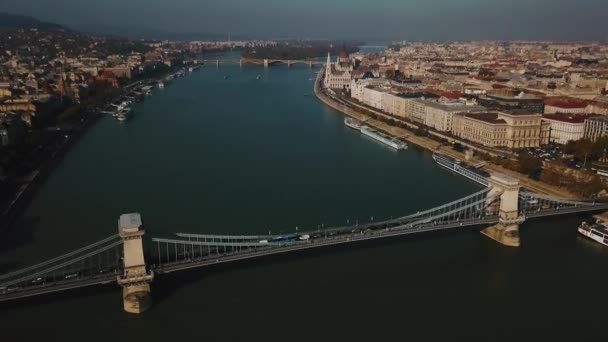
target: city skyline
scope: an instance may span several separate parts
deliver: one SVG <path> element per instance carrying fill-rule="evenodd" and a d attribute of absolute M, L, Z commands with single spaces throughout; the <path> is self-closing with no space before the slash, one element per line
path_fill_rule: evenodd
<path fill-rule="evenodd" d="M 418 0 L 404 1 L 387 0 L 377 1 L 327 1 L 313 0 L 306 3 L 282 2 L 271 0 L 258 1 L 254 4 L 241 0 L 233 0 L 221 2 L 178 0 L 168 3 L 155 0 L 122 2 L 115 0 L 106 1 L 102 4 L 90 1 L 60 0 L 50 3 L 39 0 L 28 0 L 0 5 L 0 11 L 17 14 L 33 16 L 40 20 L 54 22 L 78 30 L 130 35 L 160 36 L 170 34 L 196 33 L 220 37 L 267 38 L 289 37 L 312 38 L 380 40 L 404 39 L 413 40 L 472 40 L 489 39 L 512 40 L 607 40 L 607 34 L 598 29 L 596 24 L 608 15 L 608 4 L 595 0 L 580 0 L 575 5 L 565 0 L 550 1 L 544 0 L 527 1 L 517 0 L 508 3 L 492 0 L 467 0 L 456 2 L 441 0 L 422 1 Z"/>

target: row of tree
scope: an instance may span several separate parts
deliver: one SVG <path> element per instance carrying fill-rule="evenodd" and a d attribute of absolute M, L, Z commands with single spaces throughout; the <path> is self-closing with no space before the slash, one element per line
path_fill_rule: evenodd
<path fill-rule="evenodd" d="M 594 142 L 588 139 L 583 139 L 576 141 L 569 141 L 565 146 L 564 153 L 572 155 L 577 159 L 583 162 L 583 167 L 585 167 L 587 163 L 597 161 L 606 162 L 608 147 L 608 136 L 600 138 Z"/>

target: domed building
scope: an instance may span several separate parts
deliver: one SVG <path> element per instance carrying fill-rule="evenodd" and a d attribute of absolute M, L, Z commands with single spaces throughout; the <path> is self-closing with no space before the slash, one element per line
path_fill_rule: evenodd
<path fill-rule="evenodd" d="M 341 50 L 336 62 L 332 64 L 330 53 L 328 53 L 325 72 L 324 85 L 326 88 L 337 89 L 337 90 L 350 89 L 350 84 L 354 67 L 346 52 Z"/>

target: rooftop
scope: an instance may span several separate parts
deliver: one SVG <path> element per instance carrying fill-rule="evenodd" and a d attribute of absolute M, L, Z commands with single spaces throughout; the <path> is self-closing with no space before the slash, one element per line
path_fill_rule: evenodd
<path fill-rule="evenodd" d="M 496 99 L 512 101 L 515 100 L 541 100 L 543 99 L 534 95 L 523 93 L 516 95 L 493 94 L 487 94 L 487 98 L 488 97 Z"/>
<path fill-rule="evenodd" d="M 120 231 L 137 231 L 142 225 L 141 215 L 138 213 L 129 213 L 127 214 L 122 214 L 119 219 L 119 227 Z"/>
<path fill-rule="evenodd" d="M 570 123 L 584 123 L 584 121 L 589 117 L 586 115 L 576 115 L 554 114 L 544 114 L 542 119 L 565 122 Z"/>
<path fill-rule="evenodd" d="M 484 113 L 462 113 L 456 114 L 464 117 L 473 119 L 493 124 L 506 124 L 506 121 L 503 119 L 499 119 L 498 117 L 498 113 L 490 112 L 486 112 Z"/>
<path fill-rule="evenodd" d="M 554 98 L 549 97 L 545 99 L 545 105 L 561 108 L 585 108 L 589 103 L 588 101 L 579 99 L 565 98 L 560 97 Z"/>

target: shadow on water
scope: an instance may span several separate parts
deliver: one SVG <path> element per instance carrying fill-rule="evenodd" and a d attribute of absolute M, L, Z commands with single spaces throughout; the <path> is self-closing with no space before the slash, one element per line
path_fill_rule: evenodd
<path fill-rule="evenodd" d="M 406 235 L 389 238 L 358 241 L 337 245 L 314 248 L 281 254 L 262 256 L 251 259 L 247 259 L 190 269 L 162 275 L 155 277 L 152 295 L 157 306 L 179 292 L 180 288 L 192 283 L 199 282 L 207 277 L 245 270 L 265 267 L 271 265 L 281 265 L 291 263 L 298 260 L 310 260 L 322 258 L 329 258 L 333 256 L 346 255 L 355 251 L 371 251 L 375 249 L 383 249 L 403 244 L 426 242 L 439 238 L 452 236 L 456 234 L 472 234 L 479 235 L 479 230 L 485 227 L 469 227 L 459 231 L 440 231 L 428 232 L 411 236 Z M 497 247 L 494 242 L 489 242 L 493 248 Z"/>
<path fill-rule="evenodd" d="M 371 251 L 375 249 L 381 249 L 404 244 L 426 242 L 440 238 L 452 236 L 456 234 L 479 234 L 480 227 L 471 227 L 463 231 L 442 231 L 430 232 L 413 236 L 402 236 L 385 239 L 358 241 L 346 244 L 322 247 L 275 255 L 263 256 L 256 258 L 208 266 L 169 274 L 157 275 L 152 285 L 152 295 L 155 306 L 162 306 L 163 302 L 167 301 L 184 287 L 201 281 L 208 277 L 271 265 L 280 265 L 290 263 L 299 260 L 326 258 L 352 253 L 355 249 L 359 251 Z M 0 312 L 7 312 L 16 308 L 24 308 L 61 303 L 67 300 L 78 300 L 110 294 L 115 295 L 120 298 L 122 292 L 120 286 L 114 284 L 97 285 L 31 297 L 24 298 L 6 302 L 0 302 Z M 494 242 L 490 242 L 494 248 Z"/>
<path fill-rule="evenodd" d="M 66 291 L 62 291 L 53 293 L 36 296 L 17 299 L 4 302 L 0 302 L 0 313 L 13 311 L 16 308 L 25 309 L 42 306 L 64 303 L 69 300 L 81 300 L 87 298 L 91 298 L 112 293 L 115 293 L 117 297 L 121 296 L 121 288 L 113 282 L 112 284 L 96 285 Z"/>
<path fill-rule="evenodd" d="M 17 249 L 20 247 L 34 242 L 34 234 L 36 230 L 40 225 L 41 220 L 39 216 L 25 216 L 20 218 L 15 222 L 4 229 L 0 231 L 0 254 L 8 251 Z M 3 271 L 0 267 L 0 274 Z"/>

